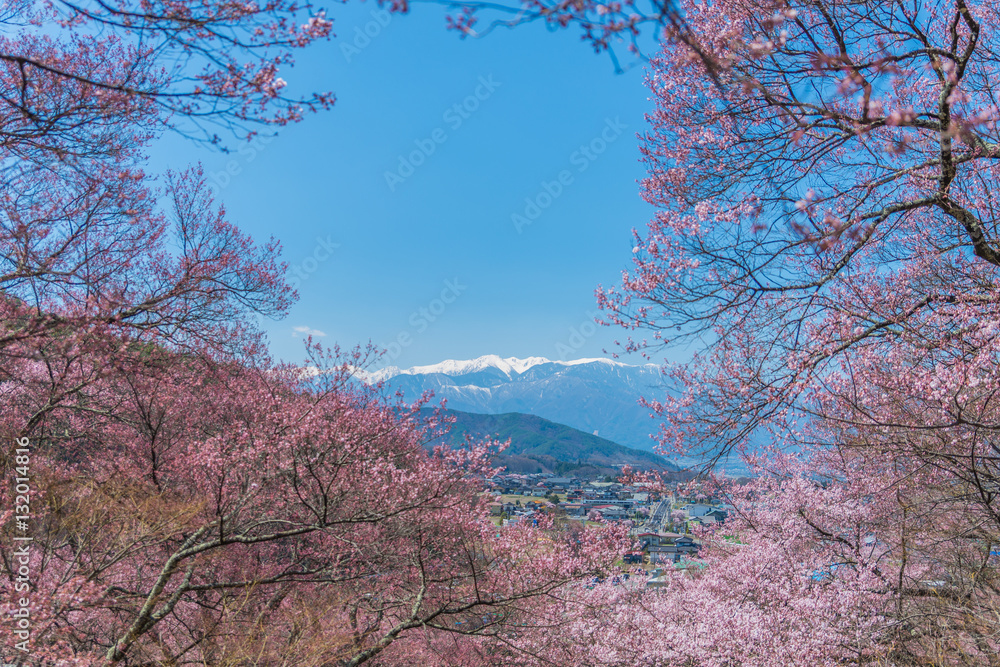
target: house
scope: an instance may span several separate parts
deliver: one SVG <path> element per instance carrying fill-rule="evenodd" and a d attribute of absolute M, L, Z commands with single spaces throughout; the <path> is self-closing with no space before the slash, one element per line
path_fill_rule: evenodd
<path fill-rule="evenodd" d="M 668 585 L 668 579 L 661 568 L 656 568 L 650 572 L 651 577 L 647 580 L 646 585 L 647 588 L 660 588 Z"/>
<path fill-rule="evenodd" d="M 666 564 L 679 562 L 681 556 L 674 545 L 666 545 L 664 546 L 654 546 L 648 547 L 647 552 L 650 564 Z"/>
<path fill-rule="evenodd" d="M 601 505 L 595 505 L 591 506 L 591 509 L 600 513 L 605 520 L 622 520 L 627 518 L 627 511 L 623 508 L 616 505 L 603 504 Z"/>
<path fill-rule="evenodd" d="M 671 544 L 662 542 L 657 546 L 652 546 L 648 547 L 647 552 L 651 563 L 678 563 L 688 557 L 696 555 L 700 547 L 692 538 L 683 537 L 679 537 Z"/>
<path fill-rule="evenodd" d="M 709 505 L 698 503 L 692 503 L 684 506 L 682 509 L 687 512 L 688 516 L 693 518 L 698 517 L 705 516 L 715 508 Z"/>
<path fill-rule="evenodd" d="M 677 547 L 680 553 L 696 553 L 701 548 L 691 537 L 683 536 L 674 540 L 674 546 Z"/>
<path fill-rule="evenodd" d="M 704 516 L 713 517 L 716 522 L 720 523 L 726 520 L 727 516 L 727 512 L 721 509 L 714 509 L 710 511 Z"/>
<path fill-rule="evenodd" d="M 660 544 L 661 537 L 658 533 L 652 532 L 641 532 L 636 536 L 638 541 L 646 546 L 659 546 Z"/>

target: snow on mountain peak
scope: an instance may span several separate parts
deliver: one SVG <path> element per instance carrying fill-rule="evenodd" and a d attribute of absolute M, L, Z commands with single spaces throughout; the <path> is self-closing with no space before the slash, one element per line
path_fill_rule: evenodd
<path fill-rule="evenodd" d="M 514 357 L 502 358 L 498 355 L 492 354 L 479 357 L 472 360 L 447 360 L 434 365 L 418 366 L 398 371 L 399 374 L 442 374 L 454 376 L 478 372 L 491 368 L 499 370 L 508 376 L 525 372 L 529 368 L 538 364 L 551 363 L 548 359 L 541 357 L 530 357 L 526 359 L 519 359 Z"/>
<path fill-rule="evenodd" d="M 530 357 L 523 359 L 512 357 L 503 358 L 491 353 L 471 360 L 446 360 L 436 364 L 401 369 L 395 366 L 390 366 L 366 375 L 366 379 L 371 382 L 386 380 L 399 375 L 420 375 L 441 374 L 451 376 L 459 376 L 479 372 L 491 368 L 499 370 L 509 377 L 522 374 L 532 367 L 541 364 L 554 364 L 566 366 L 572 366 L 591 363 L 600 363 L 612 365 L 627 366 L 619 362 L 605 358 L 594 358 L 565 361 L 552 360 L 542 357 Z"/>

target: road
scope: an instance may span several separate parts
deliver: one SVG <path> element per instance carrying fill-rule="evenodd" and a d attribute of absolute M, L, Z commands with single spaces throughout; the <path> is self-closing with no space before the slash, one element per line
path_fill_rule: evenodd
<path fill-rule="evenodd" d="M 667 500 L 661 500 L 655 505 L 647 523 L 654 530 L 658 530 L 662 528 L 663 524 L 667 521 L 670 509 L 670 502 Z"/>

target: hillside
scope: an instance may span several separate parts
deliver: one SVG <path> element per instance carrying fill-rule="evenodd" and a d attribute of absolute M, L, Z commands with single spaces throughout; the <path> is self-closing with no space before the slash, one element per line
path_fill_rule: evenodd
<path fill-rule="evenodd" d="M 676 470 L 677 467 L 655 453 L 630 448 L 600 437 L 532 415 L 520 413 L 509 413 L 494 415 L 448 410 L 448 414 L 456 418 L 456 422 L 447 437 L 446 442 L 457 445 L 463 442 L 465 436 L 493 437 L 502 441 L 510 438 L 511 444 L 497 462 L 514 472 L 542 472 L 588 474 L 613 474 L 626 464 L 638 469 L 655 469 Z"/>

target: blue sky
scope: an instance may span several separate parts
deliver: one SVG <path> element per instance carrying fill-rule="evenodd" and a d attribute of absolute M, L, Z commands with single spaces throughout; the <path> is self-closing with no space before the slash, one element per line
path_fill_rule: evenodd
<path fill-rule="evenodd" d="M 643 176 L 636 135 L 645 129 L 644 114 L 652 109 L 641 66 L 617 75 L 608 55 L 595 55 L 574 30 L 551 33 L 539 24 L 495 32 L 481 39 L 461 39 L 444 29 L 443 8 L 417 4 L 411 14 L 376 23 L 372 2 L 329 7 L 337 38 L 300 56 L 295 68 L 281 73 L 292 91 L 333 90 L 339 99 L 331 112 L 310 116 L 268 141 L 223 154 L 177 137 L 167 137 L 154 153 L 155 162 L 177 167 L 200 160 L 231 218 L 259 240 L 273 235 L 281 240 L 301 298 L 284 321 L 264 323 L 276 357 L 301 360 L 303 330 L 324 332 L 323 342 L 351 346 L 371 340 L 390 349 L 385 362 L 405 367 L 490 354 L 571 359 L 597 356 L 624 332 L 592 326 L 595 285 L 615 283 L 630 257 L 632 228 L 643 228 L 652 211 L 639 197 L 637 180 Z M 374 37 L 358 38 L 366 27 Z"/>

